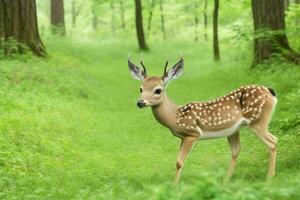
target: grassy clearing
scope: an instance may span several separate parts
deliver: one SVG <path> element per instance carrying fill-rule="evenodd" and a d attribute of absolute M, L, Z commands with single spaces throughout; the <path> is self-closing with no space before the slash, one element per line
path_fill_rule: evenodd
<path fill-rule="evenodd" d="M 177 61 L 179 49 L 184 53 L 186 64 L 183 77 L 173 82 L 168 89 L 169 96 L 179 104 L 197 100 L 202 101 L 220 96 L 242 85 L 249 84 L 263 84 L 275 88 L 278 94 L 279 102 L 270 130 L 279 138 L 278 150 L 277 175 L 271 182 L 264 183 L 268 164 L 266 148 L 248 129 L 243 129 L 241 136 L 242 150 L 237 168 L 232 181 L 229 186 L 223 188 L 220 184 L 230 158 L 230 153 L 226 139 L 202 141 L 196 146 L 187 161 L 183 173 L 181 185 L 176 189 L 170 186 L 174 171 L 179 141 L 156 122 L 149 109 L 138 110 L 135 104 L 139 94 L 139 83 L 131 79 L 128 73 L 126 60 L 128 52 L 131 52 L 135 61 L 139 61 L 139 54 L 133 42 L 121 43 L 111 41 L 105 43 L 72 41 L 48 38 L 47 46 L 50 53 L 48 58 L 40 59 L 29 56 L 1 61 L 0 70 L 0 198 L 14 199 L 197 199 L 201 196 L 206 199 L 226 199 L 234 198 L 254 199 L 260 197 L 275 199 L 297 199 L 297 191 L 300 163 L 300 124 L 299 103 L 300 69 L 292 65 L 275 61 L 265 69 L 263 67 L 250 71 L 251 53 L 244 48 L 222 44 L 222 63 L 213 63 L 209 43 L 172 42 L 152 44 L 151 51 L 142 53 L 150 74 L 161 74 L 166 57 L 173 63 Z"/>

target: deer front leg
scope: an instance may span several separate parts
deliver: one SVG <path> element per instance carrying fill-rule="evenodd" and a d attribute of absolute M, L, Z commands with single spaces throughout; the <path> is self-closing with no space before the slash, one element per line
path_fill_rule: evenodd
<path fill-rule="evenodd" d="M 240 151 L 240 143 L 239 132 L 237 132 L 227 138 L 229 144 L 231 149 L 231 155 L 232 153 L 231 159 L 227 173 L 227 174 L 224 180 L 224 183 L 228 182 L 231 178 L 235 169 L 237 161 L 237 158 Z"/>
<path fill-rule="evenodd" d="M 180 178 L 182 168 L 185 160 L 187 156 L 191 150 L 193 146 L 197 140 L 199 138 L 195 137 L 186 137 L 184 138 L 183 138 L 181 143 L 180 150 L 177 160 L 176 164 L 176 168 L 175 183 L 179 183 L 178 182 Z"/>

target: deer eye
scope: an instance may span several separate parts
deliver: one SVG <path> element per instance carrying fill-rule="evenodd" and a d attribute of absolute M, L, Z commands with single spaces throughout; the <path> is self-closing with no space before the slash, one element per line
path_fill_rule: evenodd
<path fill-rule="evenodd" d="M 140 93 L 144 92 L 143 91 L 142 87 L 141 89 L 140 87 Z"/>
<path fill-rule="evenodd" d="M 155 94 L 160 94 L 162 90 L 160 89 L 156 89 L 155 92 Z"/>

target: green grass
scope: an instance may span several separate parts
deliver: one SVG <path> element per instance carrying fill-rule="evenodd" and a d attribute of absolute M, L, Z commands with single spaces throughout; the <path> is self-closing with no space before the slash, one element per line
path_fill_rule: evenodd
<path fill-rule="evenodd" d="M 172 63 L 176 62 L 179 56 L 178 51 L 184 52 L 185 68 L 183 76 L 168 87 L 168 94 L 176 103 L 181 104 L 196 100 L 202 101 L 221 96 L 241 85 L 250 84 L 263 84 L 275 88 L 278 94 L 279 102 L 270 129 L 279 139 L 277 161 L 277 175 L 272 181 L 265 183 L 268 164 L 268 155 L 265 147 L 249 130 L 243 129 L 241 135 L 242 149 L 234 176 L 230 184 L 223 187 L 221 183 L 230 159 L 230 152 L 226 139 L 200 141 L 193 150 L 184 167 L 180 186 L 176 189 L 171 185 L 180 141 L 165 128 L 159 125 L 152 116 L 150 109 L 139 110 L 135 105 L 139 94 L 139 82 L 130 78 L 127 67 L 127 54 L 131 52 L 133 61 L 139 62 L 140 54 L 136 48 L 135 41 L 122 42 L 110 41 L 101 43 L 93 41 L 71 41 L 47 37 L 46 44 L 49 54 L 48 58 L 42 59 L 29 56 L 24 56 L 14 59 L 1 60 L 0 66 L 0 199 L 200 199 L 229 199 L 234 197 L 238 199 L 297 199 L 300 173 L 300 138 L 299 91 L 300 67 L 276 61 L 250 71 L 251 57 L 250 47 L 239 47 L 228 44 L 221 44 L 222 63 L 212 62 L 211 43 L 171 42 L 151 44 L 151 51 L 143 53 L 143 58 L 150 74 L 161 75 L 166 57 Z"/>

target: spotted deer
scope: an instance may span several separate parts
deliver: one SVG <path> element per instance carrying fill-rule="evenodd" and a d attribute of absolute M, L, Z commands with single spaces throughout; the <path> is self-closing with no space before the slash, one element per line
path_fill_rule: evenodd
<path fill-rule="evenodd" d="M 230 180 L 235 168 L 240 150 L 240 143 L 239 132 L 242 126 L 248 126 L 254 133 L 268 148 L 270 152 L 270 157 L 268 177 L 275 176 L 276 149 L 277 138 L 269 132 L 268 127 L 272 114 L 277 102 L 276 96 L 273 89 L 263 86 L 254 85 L 244 86 L 237 89 L 222 97 L 206 102 L 194 102 L 181 106 L 176 105 L 168 96 L 166 92 L 167 85 L 173 80 L 181 76 L 183 71 L 184 61 L 182 57 L 171 69 L 167 70 L 168 62 L 166 63 L 162 77 L 154 76 L 147 76 L 146 69 L 141 61 L 142 68 L 132 63 L 129 57 L 128 62 L 129 70 L 133 78 L 143 81 L 140 90 L 141 95 L 136 105 L 140 108 L 151 106 L 154 117 L 159 123 L 166 127 L 177 137 L 181 138 L 180 150 L 176 164 L 175 183 L 179 181 L 183 165 L 194 144 L 199 140 L 205 139 L 227 137 L 228 142 L 231 149 L 231 161 L 225 178 L 225 182 Z"/>

